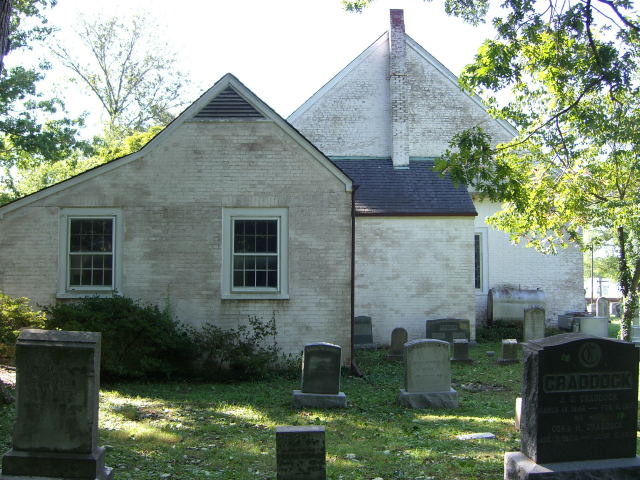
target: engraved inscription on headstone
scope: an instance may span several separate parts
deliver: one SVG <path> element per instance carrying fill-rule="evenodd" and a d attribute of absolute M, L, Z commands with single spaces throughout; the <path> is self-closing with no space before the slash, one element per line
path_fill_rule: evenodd
<path fill-rule="evenodd" d="M 470 339 L 470 331 L 469 320 L 461 319 L 428 319 L 426 322 L 426 338 L 430 338 L 442 340 L 452 343 L 454 339 Z"/>
<path fill-rule="evenodd" d="M 635 457 L 636 451 L 638 391 L 638 349 L 630 343 L 579 334 L 569 333 L 530 342 L 524 345 L 523 409 L 521 418 L 522 452 L 536 463 L 573 461 L 630 457 Z"/>
<path fill-rule="evenodd" d="M 277 480 L 326 480 L 325 428 L 321 426 L 285 426 L 276 428 L 276 446 Z"/>

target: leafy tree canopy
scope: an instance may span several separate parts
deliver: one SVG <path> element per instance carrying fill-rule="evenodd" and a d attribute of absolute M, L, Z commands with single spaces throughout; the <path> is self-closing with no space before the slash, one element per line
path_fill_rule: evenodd
<path fill-rule="evenodd" d="M 107 136 L 123 138 L 137 131 L 143 131 L 154 125 L 165 125 L 173 119 L 172 109 L 185 103 L 183 94 L 188 83 L 187 77 L 176 68 L 176 56 L 168 45 L 160 40 L 153 27 L 143 15 L 123 20 L 117 17 L 95 19 L 79 18 L 74 42 L 65 44 L 59 41 L 52 47 L 52 52 L 73 74 L 73 79 L 88 90 L 101 104 L 106 115 L 105 130 Z"/>
<path fill-rule="evenodd" d="M 41 62 L 37 67 L 21 65 L 2 70 L 0 81 L 0 182 L 0 199 L 5 201 L 18 195 L 14 183 L 15 171 L 35 168 L 45 163 L 55 162 L 89 150 L 88 144 L 78 140 L 78 133 L 83 124 L 82 119 L 72 120 L 64 117 L 64 105 L 58 98 L 45 99 L 38 93 L 37 85 L 44 77 L 44 72 L 50 68 L 48 62 Z M 51 34 L 42 10 L 55 5 L 55 0 L 15 0 L 13 4 L 10 25 L 9 56 L 18 55 L 31 47 L 33 43 L 43 41 Z"/>

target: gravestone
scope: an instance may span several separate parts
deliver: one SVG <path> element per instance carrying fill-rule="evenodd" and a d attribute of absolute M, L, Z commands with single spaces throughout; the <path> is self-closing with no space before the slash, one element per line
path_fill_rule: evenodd
<path fill-rule="evenodd" d="M 373 341 L 371 316 L 358 316 L 354 318 L 354 346 L 357 348 L 377 348 L 377 345 Z"/>
<path fill-rule="evenodd" d="M 406 329 L 400 327 L 393 330 L 391 336 L 390 350 L 389 351 L 388 358 L 392 360 L 403 360 L 404 345 L 408 339 L 408 334 Z"/>
<path fill-rule="evenodd" d="M 451 359 L 451 363 L 457 363 L 472 364 L 473 360 L 469 356 L 469 341 L 466 339 L 453 339 L 453 355 Z"/>
<path fill-rule="evenodd" d="M 596 301 L 596 316 L 601 317 L 609 317 L 610 309 L 610 303 L 608 299 L 604 297 L 599 297 Z"/>
<path fill-rule="evenodd" d="M 105 449 L 98 446 L 98 426 L 100 355 L 101 333 L 23 329 L 16 343 L 17 391 L 16 416 L 12 440 L 12 449 L 3 456 L 0 479 L 12 479 L 22 477 L 70 478 L 86 480 L 107 480 L 113 478 L 112 470 L 104 465 Z"/>
<path fill-rule="evenodd" d="M 501 357 L 497 361 L 498 364 L 503 365 L 518 363 L 518 349 L 519 345 L 516 339 L 502 339 L 502 348 Z"/>
<path fill-rule="evenodd" d="M 458 406 L 457 392 L 451 386 L 451 370 L 449 356 L 449 345 L 446 341 L 431 339 L 421 339 L 406 343 L 404 352 L 405 374 L 404 389 L 400 389 L 399 403 L 412 408 L 453 408 Z"/>
<path fill-rule="evenodd" d="M 470 331 L 469 320 L 461 319 L 426 319 L 426 338 L 442 340 L 452 343 L 454 339 L 470 339 Z"/>
<path fill-rule="evenodd" d="M 284 426 L 276 428 L 276 446 L 277 480 L 298 480 L 302 479 L 315 480 L 326 480 L 326 472 L 325 426 Z"/>
<path fill-rule="evenodd" d="M 517 397 L 515 401 L 515 412 L 514 423 L 516 430 L 520 430 L 521 417 L 522 413 L 522 397 Z"/>
<path fill-rule="evenodd" d="M 585 316 L 580 319 L 579 332 L 584 334 L 607 338 L 608 336 L 608 328 L 609 316 L 599 316 L 595 317 L 593 316 Z"/>
<path fill-rule="evenodd" d="M 300 408 L 308 407 L 315 408 L 341 408 L 346 407 L 346 395 L 340 389 L 341 346 L 320 342 L 305 345 L 303 354 L 302 383 L 301 390 L 293 390 L 293 403 L 295 407 Z"/>
<path fill-rule="evenodd" d="M 524 309 L 523 335 L 523 339 L 525 342 L 536 339 L 544 338 L 545 334 L 545 309 L 538 307 Z"/>
<path fill-rule="evenodd" d="M 621 341 L 590 336 L 578 333 L 567 333 L 529 342 L 524 345 L 523 402 L 520 420 L 521 452 L 505 453 L 505 480 L 539 479 L 544 480 L 562 480 L 588 478 L 615 479 L 640 479 L 640 458 L 636 456 L 639 351 L 634 345 Z"/>

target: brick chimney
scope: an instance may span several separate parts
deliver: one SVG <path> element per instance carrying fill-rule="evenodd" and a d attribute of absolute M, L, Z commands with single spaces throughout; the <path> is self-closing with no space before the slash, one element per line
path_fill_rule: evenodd
<path fill-rule="evenodd" d="M 390 86 L 392 129 L 392 159 L 394 168 L 408 168 L 409 164 L 408 113 L 407 105 L 408 87 L 406 81 L 406 51 L 404 13 L 401 9 L 390 9 L 391 24 L 389 33 L 390 71 Z"/>

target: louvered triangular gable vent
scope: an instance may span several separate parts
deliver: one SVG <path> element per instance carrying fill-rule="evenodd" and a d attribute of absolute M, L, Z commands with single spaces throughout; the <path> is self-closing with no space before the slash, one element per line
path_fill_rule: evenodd
<path fill-rule="evenodd" d="M 259 112 L 243 98 L 231 87 L 228 87 L 212 100 L 201 110 L 193 117 L 196 119 L 255 119 L 264 118 L 264 116 Z"/>

